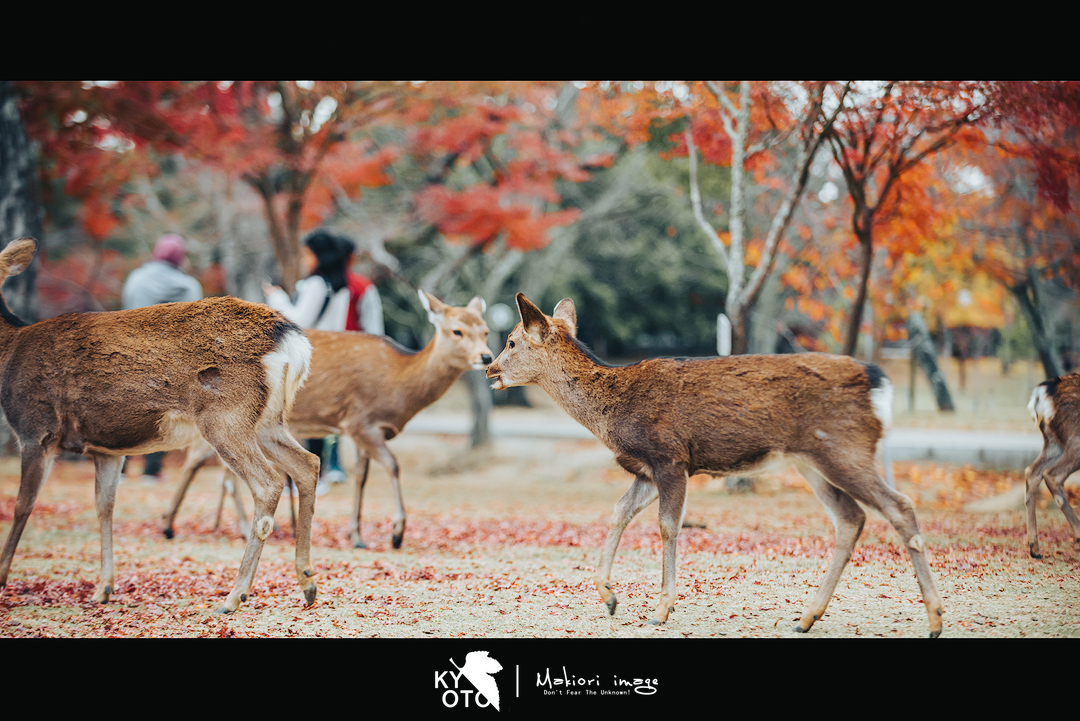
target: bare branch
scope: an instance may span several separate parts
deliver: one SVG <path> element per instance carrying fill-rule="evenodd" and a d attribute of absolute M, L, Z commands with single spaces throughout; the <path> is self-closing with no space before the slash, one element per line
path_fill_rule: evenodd
<path fill-rule="evenodd" d="M 696 220 L 709 239 L 726 267 L 728 263 L 728 254 L 715 229 L 708 223 L 703 214 L 700 194 L 697 177 L 696 147 L 693 142 L 691 127 L 688 123 L 685 133 L 690 163 L 690 193 L 693 211 Z"/>
<path fill-rule="evenodd" d="M 841 98 L 841 103 L 824 122 L 821 132 L 814 134 L 813 129 L 821 112 L 824 92 L 824 87 L 817 98 L 811 102 L 806 111 L 805 119 L 801 125 L 805 130 L 797 161 L 797 182 L 784 199 L 773 218 L 760 261 L 747 284 L 746 296 L 752 304 L 775 265 L 776 251 L 780 240 L 788 227 L 808 181 L 810 167 L 821 144 L 830 132 L 842 106 L 843 94 Z"/>
<path fill-rule="evenodd" d="M 727 97 L 722 88 L 720 88 L 712 81 L 706 81 L 706 85 L 711 92 L 715 95 L 721 104 L 720 115 L 724 128 L 730 138 L 734 138 L 736 133 L 735 129 L 732 124 L 732 119 L 738 116 L 739 112 Z"/>

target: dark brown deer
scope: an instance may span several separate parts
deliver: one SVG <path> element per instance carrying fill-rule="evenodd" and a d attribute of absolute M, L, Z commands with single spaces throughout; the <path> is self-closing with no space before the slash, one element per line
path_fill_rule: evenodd
<path fill-rule="evenodd" d="M 336 432 L 351 440 L 360 454 L 357 460 L 343 452 L 342 463 L 355 479 L 355 506 L 349 534 L 355 548 L 366 548 L 361 532 L 362 499 L 372 457 L 390 472 L 396 503 L 392 538 L 393 548 L 401 548 L 405 529 L 406 515 L 401 492 L 399 463 L 385 442 L 395 437 L 418 412 L 438 400 L 467 369 L 484 369 L 493 357 L 486 341 L 488 330 L 482 316 L 486 306 L 480 297 L 475 297 L 464 307 L 450 307 L 421 289 L 419 297 L 437 331 L 426 347 L 418 352 L 407 351 L 385 337 L 353 332 L 307 331 L 314 349 L 310 378 L 298 394 L 288 421 L 296 438 L 320 438 Z M 213 450 L 204 444 L 189 450 L 189 459 L 181 474 L 182 480 L 170 511 L 165 514 L 163 532 L 172 539 L 174 521 L 187 489 L 199 467 L 213 456 Z M 243 534 L 248 526 L 235 483 L 233 492 Z"/>
<path fill-rule="evenodd" d="M 1034 389 L 1028 407 L 1044 438 L 1044 445 L 1039 457 L 1025 470 L 1026 484 L 1025 504 L 1027 515 L 1027 540 L 1032 558 L 1041 558 L 1037 535 L 1036 506 L 1040 485 L 1044 481 L 1072 529 L 1076 542 L 1080 545 L 1080 521 L 1070 504 L 1064 488 L 1065 479 L 1080 469 L 1080 374 L 1073 373 L 1045 381 Z"/>
<path fill-rule="evenodd" d="M 685 509 L 688 475 L 705 473 L 720 476 L 758 472 L 782 456 L 792 459 L 827 509 L 836 529 L 836 546 L 825 580 L 794 630 L 805 633 L 822 617 L 863 527 L 865 515 L 856 500 L 880 511 L 897 530 L 912 559 L 928 614 L 931 638 L 941 634 L 943 610 L 910 499 L 886 486 L 874 468 L 875 451 L 891 412 L 891 385 L 879 368 L 846 357 L 817 354 L 727 357 L 692 360 L 656 359 L 616 368 L 598 361 L 576 338 L 576 311 L 571 300 L 563 299 L 548 318 L 522 294 L 516 296 L 522 321 L 509 336 L 506 348 L 486 371 L 495 389 L 538 384 L 568 413 L 614 451 L 617 463 L 636 477 L 629 491 L 617 502 L 594 583 L 611 614 L 618 604 L 610 582 L 611 565 L 624 528 L 642 510 L 659 497 L 659 519 L 663 550 L 661 597 L 652 624 L 665 624 L 677 598 L 675 578 L 676 542 Z"/>
<path fill-rule="evenodd" d="M 318 461 L 290 436 L 284 423 L 294 398 L 310 369 L 311 346 L 301 329 L 268 307 L 231 298 L 212 298 L 190 303 L 172 303 L 125 311 L 68 314 L 29 325 L 13 315 L 0 296 L 0 404 L 21 451 L 21 477 L 14 519 L 0 562 L 0 587 L 6 584 L 13 556 L 42 484 L 59 450 L 88 454 L 94 459 L 96 503 L 101 535 L 101 578 L 91 599 L 105 604 L 115 587 L 112 545 L 112 520 L 115 495 L 124 456 L 186 447 L 203 438 L 250 488 L 255 500 L 255 531 L 248 540 L 236 583 L 220 612 L 234 612 L 247 597 L 287 474 L 299 489 L 299 519 L 296 544 L 296 574 L 308 606 L 314 602 L 317 593 L 309 556 Z M 18 272 L 32 260 L 36 245 L 32 239 L 19 239 L 0 252 L 0 280 Z"/>

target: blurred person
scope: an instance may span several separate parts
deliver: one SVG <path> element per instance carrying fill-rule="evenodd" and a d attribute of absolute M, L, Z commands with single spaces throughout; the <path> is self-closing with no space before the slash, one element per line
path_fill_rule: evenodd
<path fill-rule="evenodd" d="M 347 280 L 350 293 L 350 301 L 345 330 L 358 331 L 383 336 L 385 333 L 381 300 L 376 286 L 370 279 L 351 270 L 356 245 L 349 239 L 342 236 L 340 239 L 347 256 L 346 263 Z"/>
<path fill-rule="evenodd" d="M 186 260 L 186 241 L 180 234 L 166 233 L 158 238 L 152 252 L 151 260 L 130 273 L 124 284 L 121 297 L 122 309 L 126 310 L 163 303 L 196 301 L 203 297 L 202 289 L 198 281 L 181 270 Z M 162 463 L 165 452 L 150 453 L 144 457 L 143 481 L 151 482 L 160 481 Z"/>
<path fill-rule="evenodd" d="M 306 238 L 302 250 L 302 262 L 308 276 L 297 282 L 293 300 L 279 287 L 264 281 L 263 288 L 268 306 L 283 313 L 290 320 L 304 328 L 334 331 L 345 331 L 350 298 L 346 275 L 347 253 L 339 239 L 323 230 L 316 230 Z"/>
<path fill-rule="evenodd" d="M 331 331 L 345 331 L 350 305 L 350 294 L 346 272 L 350 254 L 348 246 L 339 238 L 321 229 L 313 232 L 305 239 L 302 251 L 302 261 L 308 276 L 297 282 L 293 301 L 280 287 L 264 282 L 263 287 L 267 305 L 281 312 L 292 321 L 304 328 Z M 339 468 L 333 476 L 327 476 L 327 469 L 322 467 L 316 493 L 319 497 L 327 493 L 329 481 L 346 478 Z M 309 439 L 306 444 L 309 451 L 322 458 L 324 439 Z M 290 488 L 286 485 L 285 493 L 290 493 Z"/>
<path fill-rule="evenodd" d="M 350 297 L 345 330 L 381 335 L 385 334 L 381 300 L 376 286 L 370 279 L 351 270 L 356 247 L 351 239 L 341 236 L 339 241 L 346 257 L 345 266 Z M 324 476 L 326 480 L 332 483 L 341 483 L 347 480 L 338 460 L 338 448 L 339 436 L 333 435 L 326 438 L 327 471 Z"/>

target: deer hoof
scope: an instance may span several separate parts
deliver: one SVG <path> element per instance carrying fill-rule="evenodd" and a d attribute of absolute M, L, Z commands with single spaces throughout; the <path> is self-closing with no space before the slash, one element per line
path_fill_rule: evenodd
<path fill-rule="evenodd" d="M 305 598 L 305 605 L 310 606 L 314 604 L 316 598 L 317 592 L 317 586 L 313 583 L 310 587 L 303 589 L 304 594 Z"/>
<path fill-rule="evenodd" d="M 938 630 L 930 632 L 928 637 L 932 639 L 940 636 L 942 632 L 942 629 L 938 629 Z"/>
<path fill-rule="evenodd" d="M 1031 558 L 1036 559 L 1042 559 L 1043 557 L 1041 553 L 1038 553 L 1034 551 L 1030 551 L 1030 554 Z"/>
<path fill-rule="evenodd" d="M 354 549 L 364 549 L 368 548 L 367 544 L 362 541 L 356 541 L 352 544 Z"/>
<path fill-rule="evenodd" d="M 221 606 L 216 612 L 216 613 L 225 615 L 233 613 L 235 609 L 231 609 L 227 606 Z"/>
<path fill-rule="evenodd" d="M 172 528 L 165 528 L 162 532 L 166 539 L 172 540 L 174 537 L 174 532 Z"/>
<path fill-rule="evenodd" d="M 604 603 L 607 607 L 609 614 L 613 616 L 615 613 L 618 602 L 614 594 Z"/>
<path fill-rule="evenodd" d="M 652 626 L 659 626 L 664 624 L 666 622 L 653 618 L 651 618 L 647 623 Z"/>
<path fill-rule="evenodd" d="M 796 625 L 793 629 L 794 632 L 799 633 L 804 633 L 802 634 L 808 633 L 809 629 L 810 628 L 804 628 L 800 625 Z"/>
<path fill-rule="evenodd" d="M 112 591 L 112 586 L 107 586 L 95 593 L 92 599 L 95 602 L 102 604 L 107 604 Z"/>
<path fill-rule="evenodd" d="M 403 541 L 403 535 L 395 534 L 392 539 L 392 545 L 394 549 L 400 549 Z"/>

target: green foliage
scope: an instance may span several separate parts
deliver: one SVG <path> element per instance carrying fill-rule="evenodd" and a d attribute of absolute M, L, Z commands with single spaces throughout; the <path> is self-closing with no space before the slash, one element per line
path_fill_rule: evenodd
<path fill-rule="evenodd" d="M 715 325 L 727 288 L 726 277 L 715 254 L 693 220 L 687 193 L 687 161 L 661 161 L 649 149 L 641 149 L 645 162 L 635 165 L 633 152 L 589 182 L 578 185 L 583 209 L 599 200 L 613 185 L 630 180 L 630 187 L 610 213 L 585 219 L 572 229 L 577 234 L 568 258 L 545 292 L 537 300 L 548 313 L 562 297 L 572 297 L 578 309 L 579 337 L 602 353 L 614 357 L 675 354 L 715 354 Z M 728 182 L 726 169 L 713 168 L 708 178 L 716 185 Z"/>

